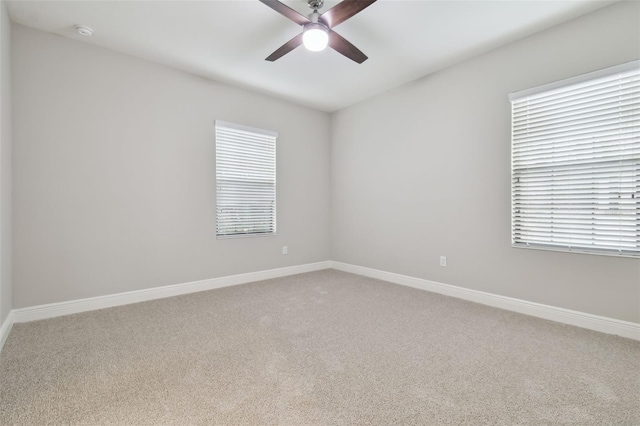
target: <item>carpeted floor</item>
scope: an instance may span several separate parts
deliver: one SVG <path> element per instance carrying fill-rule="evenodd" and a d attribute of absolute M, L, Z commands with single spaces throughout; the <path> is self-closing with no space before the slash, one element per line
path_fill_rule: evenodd
<path fill-rule="evenodd" d="M 0 424 L 173 425 L 202 424 L 241 425 L 341 425 L 346 424 L 405 425 L 538 425 L 565 424 L 588 425 L 640 425 L 640 342 L 593 332 L 338 271 L 326 270 L 183 296 L 15 325 L 0 356 Z"/>

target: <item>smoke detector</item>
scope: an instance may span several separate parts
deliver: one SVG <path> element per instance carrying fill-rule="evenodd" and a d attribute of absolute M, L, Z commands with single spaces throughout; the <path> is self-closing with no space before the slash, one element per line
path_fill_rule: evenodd
<path fill-rule="evenodd" d="M 90 28 L 85 26 L 80 25 L 76 25 L 75 28 L 78 33 L 79 34 L 83 36 L 91 36 L 93 32 L 94 31 Z"/>

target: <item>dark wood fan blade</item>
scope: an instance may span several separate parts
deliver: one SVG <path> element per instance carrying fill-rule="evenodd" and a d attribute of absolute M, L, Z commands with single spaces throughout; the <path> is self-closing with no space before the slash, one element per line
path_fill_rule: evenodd
<path fill-rule="evenodd" d="M 365 54 L 352 44 L 334 31 L 330 30 L 329 33 L 329 39 L 328 43 L 330 47 L 350 59 L 360 64 L 369 58 Z"/>
<path fill-rule="evenodd" d="M 298 46 L 302 45 L 303 41 L 303 37 L 302 33 L 296 36 L 287 42 L 279 48 L 266 58 L 267 61 L 274 61 L 278 59 L 293 50 Z"/>
<path fill-rule="evenodd" d="M 377 0 L 343 0 L 342 2 L 325 12 L 319 17 L 319 21 L 331 28 L 336 26 L 350 18 L 375 2 Z"/>
<path fill-rule="evenodd" d="M 258 0 L 260 1 L 282 15 L 286 17 L 292 21 L 300 25 L 303 25 L 311 22 L 307 17 L 299 13 L 293 9 L 280 2 L 276 0 Z"/>

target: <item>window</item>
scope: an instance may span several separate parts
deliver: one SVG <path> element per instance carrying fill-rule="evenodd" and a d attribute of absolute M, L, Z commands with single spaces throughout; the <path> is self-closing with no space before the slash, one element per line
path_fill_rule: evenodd
<path fill-rule="evenodd" d="M 273 235 L 276 231 L 276 143 L 277 133 L 224 122 L 216 120 L 215 125 L 216 151 L 216 198 L 217 208 L 216 227 L 217 237 L 221 238 L 242 236 Z"/>
<path fill-rule="evenodd" d="M 512 105 L 512 246 L 517 247 L 541 248 L 640 257 L 640 60 L 625 64 L 549 85 L 512 94 L 510 98 Z"/>

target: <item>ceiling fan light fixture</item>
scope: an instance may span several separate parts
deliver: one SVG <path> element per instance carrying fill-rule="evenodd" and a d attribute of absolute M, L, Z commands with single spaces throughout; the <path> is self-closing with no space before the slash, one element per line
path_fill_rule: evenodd
<path fill-rule="evenodd" d="M 367 60 L 367 56 L 350 42 L 334 31 L 333 27 L 342 23 L 377 1 L 375 0 L 344 0 L 323 13 L 319 13 L 318 9 L 323 5 L 323 0 L 307 0 L 313 12 L 307 17 L 278 0 L 258 0 L 293 22 L 303 27 L 302 33 L 298 33 L 292 38 L 277 49 L 264 59 L 271 62 L 280 58 L 303 44 L 307 50 L 318 51 L 328 47 L 343 55 L 356 63 L 360 64 Z"/>
<path fill-rule="evenodd" d="M 303 35 L 303 44 L 306 49 L 310 51 L 321 51 L 325 49 L 328 44 L 328 28 L 322 24 L 316 23 L 311 23 L 304 26 Z"/>

